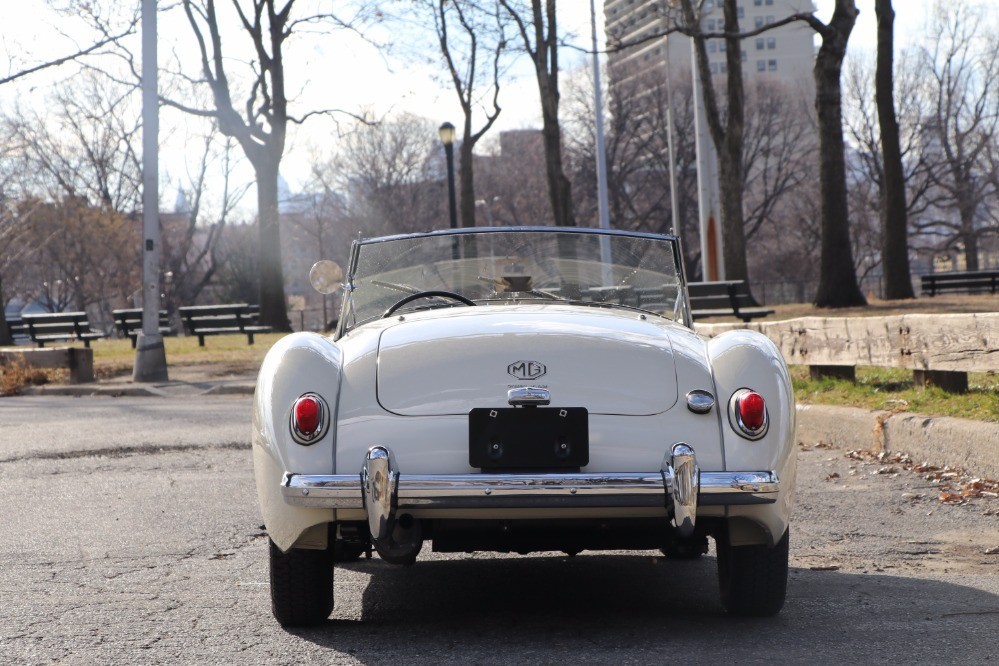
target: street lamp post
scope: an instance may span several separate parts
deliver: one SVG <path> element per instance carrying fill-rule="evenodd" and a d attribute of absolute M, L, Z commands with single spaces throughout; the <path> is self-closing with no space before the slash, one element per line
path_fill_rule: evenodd
<path fill-rule="evenodd" d="M 456 135 L 455 126 L 449 122 L 444 122 L 439 129 L 439 136 L 444 147 L 446 158 L 449 205 L 449 210 L 450 228 L 455 230 L 458 226 L 457 221 L 457 211 L 455 187 L 454 164 L 453 148 Z M 453 245 L 453 258 L 458 260 L 459 256 L 457 238 L 455 238 Z"/>

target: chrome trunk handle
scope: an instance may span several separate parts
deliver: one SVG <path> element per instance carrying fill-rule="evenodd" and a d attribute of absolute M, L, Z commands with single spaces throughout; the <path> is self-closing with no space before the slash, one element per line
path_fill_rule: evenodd
<path fill-rule="evenodd" d="M 518 387 L 509 389 L 507 395 L 509 404 L 513 406 L 531 406 L 546 405 L 550 404 L 550 393 L 548 389 L 533 387 Z"/>

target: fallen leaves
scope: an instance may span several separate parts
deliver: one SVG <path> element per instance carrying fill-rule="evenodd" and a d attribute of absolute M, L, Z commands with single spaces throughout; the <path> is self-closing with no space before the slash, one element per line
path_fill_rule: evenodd
<path fill-rule="evenodd" d="M 942 503 L 954 505 L 964 504 L 974 499 L 983 499 L 987 500 L 999 498 L 999 482 L 973 477 L 962 470 L 948 466 L 940 467 L 925 462 L 917 463 L 907 454 L 874 453 L 860 450 L 854 450 L 846 452 L 846 457 L 865 463 L 881 465 L 872 473 L 896 478 L 902 470 L 910 471 L 921 475 L 926 480 L 935 485 L 938 492 L 937 499 Z"/>

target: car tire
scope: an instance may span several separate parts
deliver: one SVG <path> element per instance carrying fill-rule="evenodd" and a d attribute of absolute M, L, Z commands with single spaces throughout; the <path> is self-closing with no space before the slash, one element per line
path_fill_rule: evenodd
<path fill-rule="evenodd" d="M 732 615 L 763 617 L 776 615 L 782 608 L 785 600 L 788 570 L 789 544 L 789 527 L 779 542 L 772 548 L 765 545 L 733 546 L 729 543 L 726 529 L 716 537 L 717 560 L 721 602 L 726 611 Z"/>
<path fill-rule="evenodd" d="M 334 573 L 332 549 L 314 550 L 293 548 L 284 553 L 270 540 L 270 583 L 273 615 L 283 627 L 306 626 L 320 623 L 328 618 L 334 607 L 333 577 Z"/>

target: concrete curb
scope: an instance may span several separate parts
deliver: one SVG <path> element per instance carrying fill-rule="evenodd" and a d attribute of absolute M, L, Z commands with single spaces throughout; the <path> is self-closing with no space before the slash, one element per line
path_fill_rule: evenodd
<path fill-rule="evenodd" d="M 876 411 L 857 408 L 821 405 L 798 405 L 797 440 L 809 444 L 821 441 L 842 448 L 880 452 L 907 454 L 914 460 L 935 465 L 961 468 L 974 475 L 989 479 L 999 479 L 999 424 L 945 417 L 933 417 L 903 412 Z"/>

